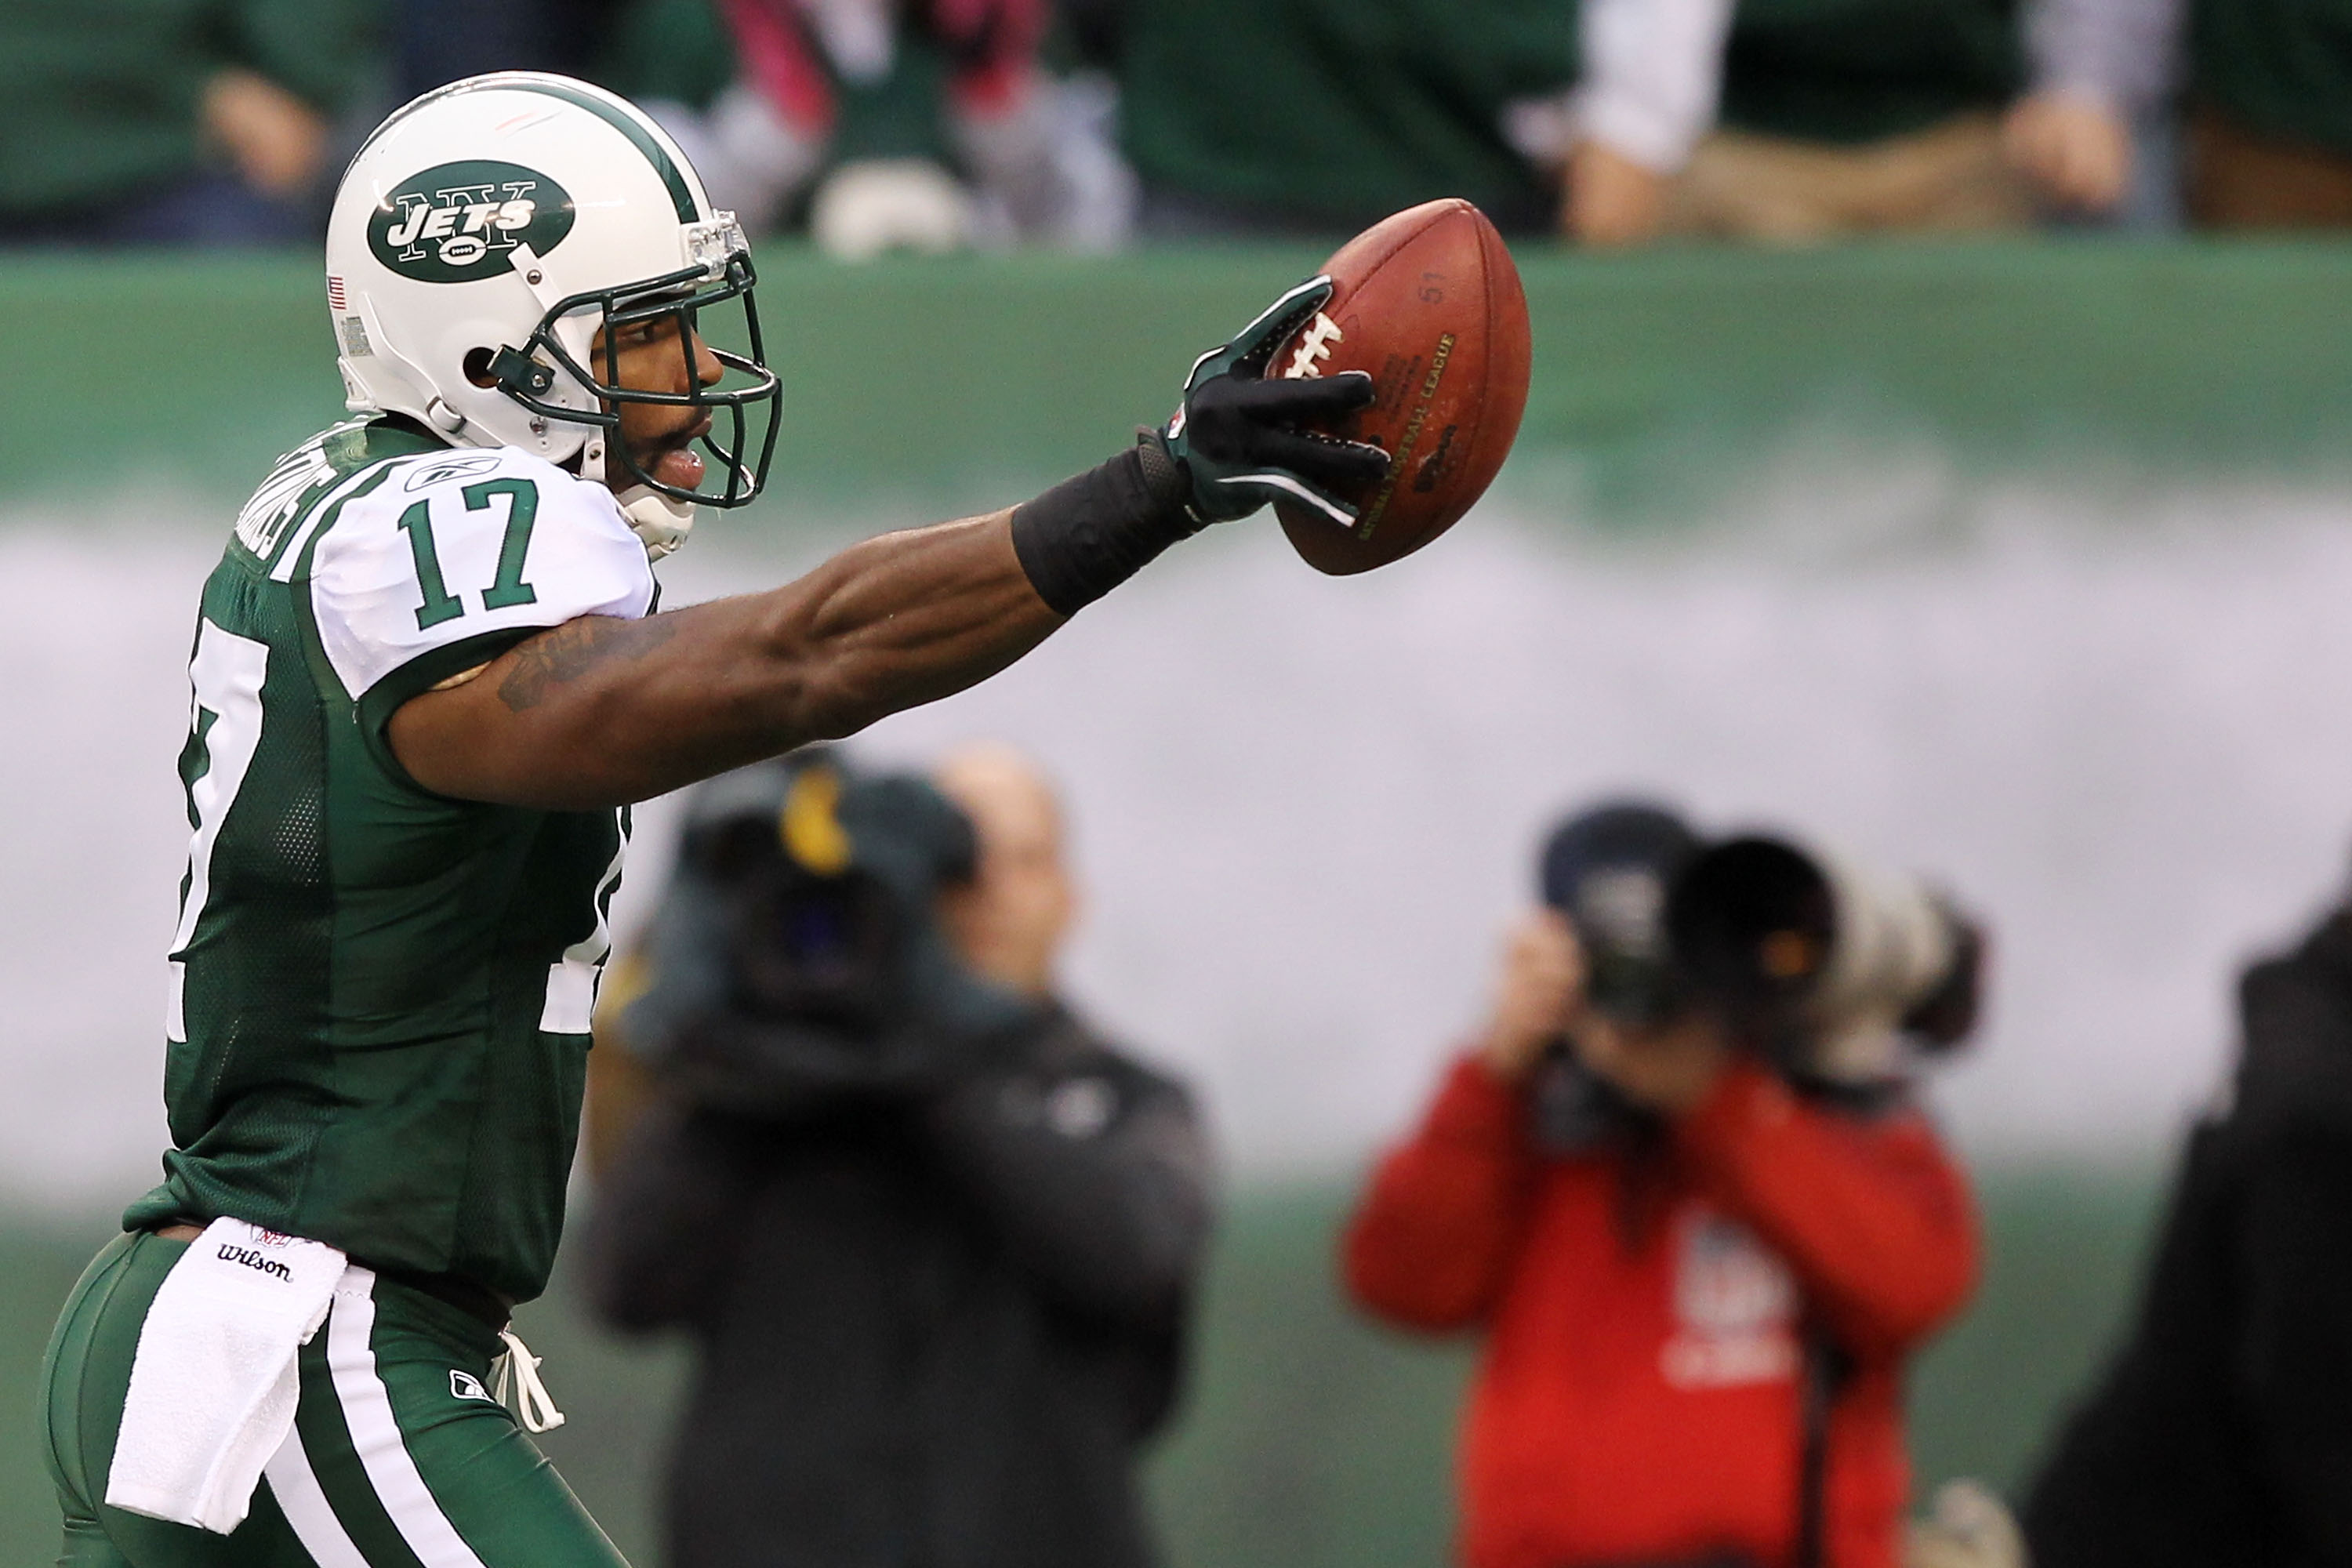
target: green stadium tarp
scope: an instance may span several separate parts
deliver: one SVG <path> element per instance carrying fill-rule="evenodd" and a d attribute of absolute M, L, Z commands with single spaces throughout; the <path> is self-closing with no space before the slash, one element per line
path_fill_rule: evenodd
<path fill-rule="evenodd" d="M 2329 241 L 2142 243 L 2041 240 L 1967 245 L 1895 244 L 1798 252 L 1685 249 L 1603 258 L 1522 249 L 1535 329 L 1535 379 L 1526 425 L 1501 492 L 1524 507 L 1640 521 L 1692 512 L 1791 436 L 1829 426 L 1871 438 L 1936 442 L 1971 473 L 2123 462 L 2163 474 L 2261 473 L 2338 467 L 2352 446 L 2352 244 Z M 760 300 L 788 394 L 772 510 L 923 514 L 1008 502 L 1120 447 L 1137 422 L 1165 416 L 1184 367 L 1318 258 L 1283 247 L 1160 251 L 1106 260 L 1024 256 L 887 261 L 852 268 L 780 246 L 763 258 Z M 89 493 L 89 487 L 192 487 L 212 502 L 241 497 L 277 454 L 341 411 L 319 271 L 301 259 L 0 258 L 0 483 L 14 500 Z"/>

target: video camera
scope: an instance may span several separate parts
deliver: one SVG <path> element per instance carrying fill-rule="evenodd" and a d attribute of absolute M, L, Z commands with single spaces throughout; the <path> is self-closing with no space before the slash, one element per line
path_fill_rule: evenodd
<path fill-rule="evenodd" d="M 830 749 L 813 749 L 714 778 L 690 796 L 673 882 L 647 932 L 648 989 L 627 1005 L 621 1026 L 635 1054 L 690 1100 L 723 1109 L 775 1113 L 844 1095 L 919 1088 L 983 1039 L 1025 1022 L 1031 1005 L 971 975 L 954 957 L 935 912 L 939 892 L 972 876 L 977 848 L 969 820 L 926 780 L 911 774 L 862 773 Z"/>
<path fill-rule="evenodd" d="M 919 777 L 855 773 L 836 753 L 819 752 L 727 777 L 694 803 L 680 847 L 680 870 L 700 881 L 725 907 L 729 960 L 735 1002 L 753 1012 L 864 1035 L 883 1027 L 902 1004 L 913 965 L 932 928 L 931 900 L 941 887 L 970 879 L 976 856 L 971 828 L 960 812 Z"/>

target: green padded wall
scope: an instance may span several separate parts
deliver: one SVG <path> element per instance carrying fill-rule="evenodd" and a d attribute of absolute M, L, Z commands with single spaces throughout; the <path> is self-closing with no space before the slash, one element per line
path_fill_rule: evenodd
<path fill-rule="evenodd" d="M 2332 462 L 2352 437 L 2352 247 L 2328 241 L 2133 246 L 2091 242 L 1880 247 L 1779 255 L 1697 249 L 1622 258 L 1524 255 L 1536 342 L 1534 389 L 1506 488 L 1520 502 L 1653 521 L 1702 501 L 1763 448 L 1824 422 L 1946 446 L 1972 468 L 2126 461 L 2194 472 Z M 1015 256 L 839 267 L 790 249 L 765 258 L 760 299 L 788 394 L 772 515 L 809 507 L 859 517 L 1009 501 L 1118 447 L 1136 423 L 1164 416 L 1191 359 L 1317 261 L 1313 254 L 1278 248 L 1162 251 L 1108 261 Z M 202 261 L 83 258 L 0 261 L 0 486 L 17 498 L 162 482 L 241 497 L 277 453 L 341 412 L 317 268 L 289 258 Z"/>

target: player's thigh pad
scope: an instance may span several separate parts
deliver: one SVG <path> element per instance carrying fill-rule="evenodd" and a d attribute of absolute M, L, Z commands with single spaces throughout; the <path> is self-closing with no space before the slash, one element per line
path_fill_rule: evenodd
<path fill-rule="evenodd" d="M 141 1320 L 181 1246 L 145 1237 L 101 1256 L 67 1309 L 53 1351 L 48 1408 L 52 1454 L 67 1513 L 67 1568 L 625 1568 L 623 1560 L 509 1413 L 486 1394 L 497 1335 L 462 1310 L 355 1267 L 338 1289 L 326 1323 L 299 1354 L 300 1393 L 295 1431 L 269 1465 L 245 1524 L 226 1538 L 92 1505 L 102 1493 Z"/>

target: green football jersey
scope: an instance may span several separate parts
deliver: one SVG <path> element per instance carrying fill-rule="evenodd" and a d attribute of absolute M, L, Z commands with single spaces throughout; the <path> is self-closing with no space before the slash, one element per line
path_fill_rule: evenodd
<path fill-rule="evenodd" d="M 193 839 L 170 960 L 165 1182 L 127 1211 L 126 1226 L 226 1215 L 334 1246 L 377 1268 L 457 1274 L 516 1300 L 541 1291 L 555 1251 L 576 1133 L 592 1011 L 626 832 L 625 814 L 551 812 L 448 799 L 415 784 L 390 752 L 384 726 L 402 702 L 539 630 L 583 615 L 642 616 L 656 599 L 647 556 L 608 490 L 519 450 L 448 447 L 398 426 L 361 422 L 332 428 L 283 458 L 242 512 L 224 557 L 205 584 L 191 668 L 192 728 L 180 760 Z"/>
<path fill-rule="evenodd" d="M 1919 132 L 1962 112 L 1997 113 L 2026 85 L 2019 0 L 1738 0 L 1726 49 L 1719 118 L 1728 126 L 1769 135 L 1854 144 Z"/>
<path fill-rule="evenodd" d="M 1343 235 L 1421 201 L 1454 195 L 1475 201 L 1508 231 L 1549 228 L 1559 199 L 1546 177 L 1508 144 L 1500 119 L 1512 100 L 1560 91 L 1577 76 L 1577 0 L 1139 0 L 1129 11 L 1121 113 L 1125 150 L 1147 184 L 1174 194 L 1241 206 L 1293 227 L 1324 226 Z"/>

